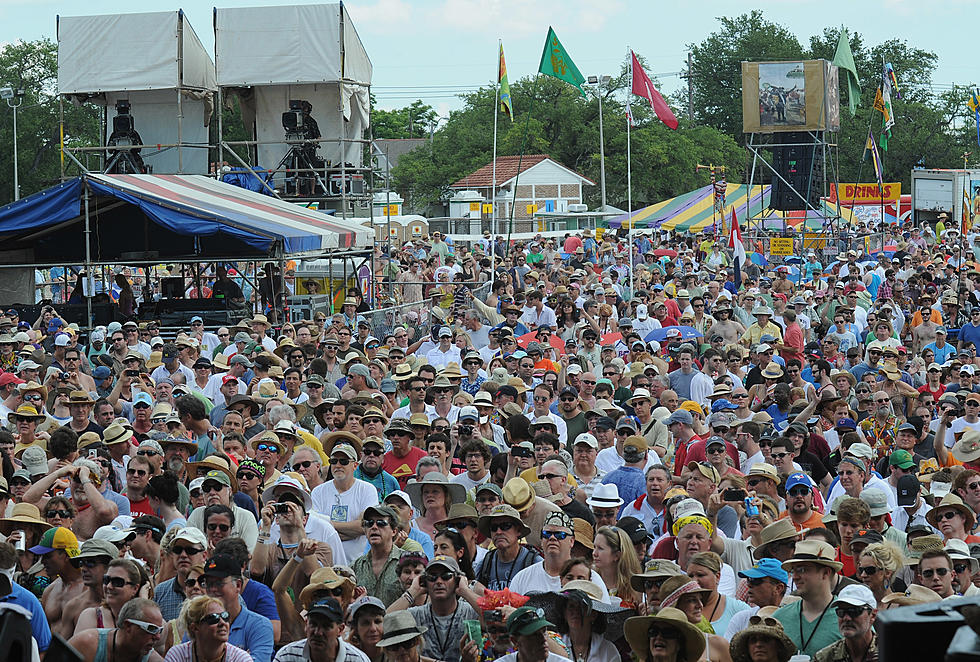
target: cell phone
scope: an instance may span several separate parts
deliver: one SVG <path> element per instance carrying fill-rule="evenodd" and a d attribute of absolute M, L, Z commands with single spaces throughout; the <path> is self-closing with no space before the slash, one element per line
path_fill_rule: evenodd
<path fill-rule="evenodd" d="M 124 374 L 129 377 L 138 377 L 140 373 L 138 369 L 128 369 L 124 371 Z"/>
<path fill-rule="evenodd" d="M 731 502 L 740 501 L 744 500 L 748 494 L 743 489 L 731 488 L 723 491 L 723 500 Z"/>
<path fill-rule="evenodd" d="M 482 629 L 479 621 L 477 620 L 465 619 L 467 620 L 463 620 L 464 631 L 467 637 L 472 641 L 480 645 L 482 644 Z"/>

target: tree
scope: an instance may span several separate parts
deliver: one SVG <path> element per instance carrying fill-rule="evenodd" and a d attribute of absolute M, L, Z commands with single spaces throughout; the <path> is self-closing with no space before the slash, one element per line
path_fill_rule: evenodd
<path fill-rule="evenodd" d="M 18 144 L 18 166 L 21 196 L 25 197 L 60 181 L 61 167 L 60 144 L 61 140 L 60 113 L 56 92 L 57 70 L 57 47 L 49 38 L 34 41 L 10 43 L 0 49 L 0 86 L 9 86 L 24 90 L 25 96 L 17 114 Z M 91 105 L 79 106 L 64 102 L 64 139 L 66 148 L 99 145 L 99 110 Z M 0 204 L 13 201 L 13 111 L 0 103 L 0 112 L 3 118 L 0 125 L 0 171 L 4 184 L 0 186 Z M 78 172 L 66 155 L 65 159 L 66 171 Z"/>
<path fill-rule="evenodd" d="M 431 125 L 439 118 L 433 106 L 423 103 L 420 99 L 405 107 L 389 111 L 372 107 L 372 114 L 373 135 L 375 138 L 388 139 L 421 138 L 429 135 Z"/>
<path fill-rule="evenodd" d="M 697 123 L 714 127 L 731 136 L 740 138 L 742 131 L 742 118 L 741 61 L 795 60 L 803 58 L 804 50 L 797 38 L 786 28 L 765 19 L 761 10 L 754 11 L 732 18 L 719 16 L 720 30 L 712 33 L 703 41 L 689 46 L 693 62 L 692 70 L 694 118 Z"/>

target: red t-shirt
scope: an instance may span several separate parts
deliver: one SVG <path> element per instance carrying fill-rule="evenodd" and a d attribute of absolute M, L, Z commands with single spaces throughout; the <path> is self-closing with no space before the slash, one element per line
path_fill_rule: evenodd
<path fill-rule="evenodd" d="M 699 440 L 684 448 L 677 448 L 675 455 L 675 475 L 680 475 L 682 470 L 691 462 L 699 462 L 706 461 L 706 452 L 705 454 L 706 441 Z M 739 466 L 739 459 L 737 447 L 726 440 L 726 451 L 733 461 L 735 466 Z"/>
<path fill-rule="evenodd" d="M 929 385 L 927 384 L 917 389 L 920 394 L 929 393 L 933 394 L 934 401 L 938 402 L 939 398 L 946 392 L 946 388 L 944 384 L 940 384 L 937 390 L 930 390 Z"/>
<path fill-rule="evenodd" d="M 156 515 L 150 505 L 149 497 L 145 497 L 139 501 L 135 501 L 130 500 L 130 511 L 135 517 L 137 514 L 144 515 Z"/>
<path fill-rule="evenodd" d="M 409 479 L 415 475 L 416 467 L 420 459 L 428 455 L 425 451 L 417 447 L 412 447 L 408 454 L 403 457 L 397 457 L 392 450 L 385 454 L 383 462 L 383 470 L 389 473 L 398 480 L 400 487 L 404 489 Z"/>
<path fill-rule="evenodd" d="M 844 554 L 841 549 L 837 549 L 836 561 L 843 563 L 843 566 L 839 573 L 847 577 L 856 577 L 857 571 L 853 556 Z"/>

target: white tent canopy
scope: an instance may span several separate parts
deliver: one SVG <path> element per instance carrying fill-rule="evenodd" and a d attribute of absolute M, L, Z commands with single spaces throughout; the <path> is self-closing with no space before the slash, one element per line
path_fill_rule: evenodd
<path fill-rule="evenodd" d="M 106 92 L 187 88 L 212 91 L 216 89 L 214 67 L 210 57 L 181 11 L 66 17 L 59 16 L 57 20 L 58 64 L 58 93 L 66 95 L 92 95 Z"/>

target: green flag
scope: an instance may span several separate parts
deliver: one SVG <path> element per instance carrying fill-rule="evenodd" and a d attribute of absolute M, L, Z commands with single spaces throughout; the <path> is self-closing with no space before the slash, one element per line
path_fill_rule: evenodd
<path fill-rule="evenodd" d="M 860 86 L 852 53 L 850 48 L 848 31 L 843 27 L 832 63 L 838 67 L 841 73 L 845 76 L 848 89 L 848 100 L 850 112 L 853 118 L 860 101 Z"/>
<path fill-rule="evenodd" d="M 553 29 L 549 27 L 549 31 L 544 48 L 538 72 L 562 80 L 577 88 L 583 97 L 587 96 L 581 86 L 586 80 L 575 65 L 558 39 Z"/>

